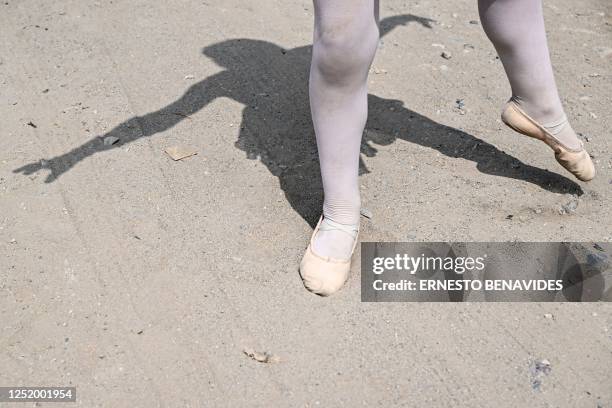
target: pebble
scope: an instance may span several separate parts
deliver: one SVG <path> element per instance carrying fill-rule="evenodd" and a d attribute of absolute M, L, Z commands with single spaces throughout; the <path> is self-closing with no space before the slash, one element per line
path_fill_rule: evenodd
<path fill-rule="evenodd" d="M 450 52 L 444 51 L 441 53 L 441 57 L 447 60 L 450 60 L 452 58 L 452 54 Z"/>
<path fill-rule="evenodd" d="M 108 136 L 103 139 L 103 143 L 106 147 L 107 146 L 113 145 L 119 141 L 119 138 L 118 138 L 114 136 Z"/>
<path fill-rule="evenodd" d="M 577 199 L 573 199 L 567 203 L 562 205 L 560 209 L 559 210 L 560 214 L 568 214 L 573 213 L 575 212 L 577 208 L 579 203 Z"/>
<path fill-rule="evenodd" d="M 546 359 L 541 359 L 543 360 L 536 361 L 536 369 L 537 369 L 545 373 L 545 374 L 549 373 L 551 369 L 551 365 L 550 361 Z"/>
<path fill-rule="evenodd" d="M 373 215 L 371 211 L 369 209 L 365 208 L 362 207 L 360 210 L 360 214 L 364 217 L 368 219 L 372 219 Z"/>
<path fill-rule="evenodd" d="M 243 350 L 244 354 L 254 360 L 261 363 L 277 363 L 281 361 L 279 357 L 268 352 L 259 352 L 248 348 Z"/>
<path fill-rule="evenodd" d="M 550 361 L 546 359 L 540 359 L 542 360 L 537 360 L 532 363 L 530 367 L 531 377 L 531 385 L 534 390 L 539 390 L 542 384 L 544 377 L 550 373 L 552 369 Z"/>

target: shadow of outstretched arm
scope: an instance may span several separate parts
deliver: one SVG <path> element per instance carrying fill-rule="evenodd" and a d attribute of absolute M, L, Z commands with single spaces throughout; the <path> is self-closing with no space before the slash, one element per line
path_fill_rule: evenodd
<path fill-rule="evenodd" d="M 135 116 L 118 125 L 105 134 L 94 137 L 83 144 L 61 155 L 47 159 L 41 159 L 13 170 L 13 172 L 28 175 L 34 174 L 43 169 L 50 171 L 44 182 L 50 183 L 56 180 L 80 161 L 97 153 L 110 150 L 144 137 L 150 136 L 165 131 L 204 107 L 217 97 L 226 96 L 239 101 L 247 100 L 248 96 L 235 89 L 227 89 L 234 87 L 238 78 L 249 79 L 248 83 L 255 84 L 263 83 L 268 84 L 256 92 L 275 87 L 276 83 L 296 74 L 296 67 L 287 67 L 288 71 L 275 77 L 276 70 L 272 67 L 268 68 L 269 63 L 260 57 L 281 55 L 282 48 L 274 44 L 263 41 L 244 39 L 232 39 L 206 47 L 202 52 L 227 70 L 203 80 L 189 88 L 181 98 L 158 110 L 142 116 Z M 380 23 L 381 37 L 387 34 L 396 27 L 414 22 L 431 29 L 432 19 L 406 14 L 384 18 Z M 298 60 L 306 65 L 309 58 L 311 47 L 296 47 Z M 115 137 L 120 140 L 114 144 L 105 144 L 104 140 L 109 137 Z M 255 72 L 266 72 L 265 77 L 249 78 Z M 286 88 L 282 92 L 289 92 Z"/>
<path fill-rule="evenodd" d="M 92 138 L 83 144 L 59 156 L 30 163 L 12 171 L 28 175 L 34 174 L 42 169 L 47 169 L 51 172 L 46 176 L 45 183 L 50 183 L 56 180 L 80 161 L 95 154 L 116 148 L 144 137 L 148 137 L 167 130 L 201 109 L 217 98 L 226 95 L 222 83 L 229 83 L 228 72 L 224 71 L 201 81 L 193 85 L 184 93 L 182 97 L 168 105 L 156 111 L 148 113 L 142 116 L 135 116 L 118 125 L 106 133 Z M 119 142 L 112 144 L 105 144 L 103 140 L 109 137 L 116 137 Z"/>
<path fill-rule="evenodd" d="M 405 107 L 402 101 L 382 98 L 373 95 L 369 95 L 370 112 L 365 139 L 362 143 L 361 150 L 364 155 L 371 157 L 376 154 L 376 150 L 369 142 L 381 145 L 388 145 L 400 139 L 436 150 L 447 157 L 460 158 L 474 162 L 479 171 L 486 174 L 520 180 L 534 184 L 548 191 L 556 193 L 582 195 L 583 191 L 579 184 L 560 174 L 525 163 L 485 141 L 460 130 L 438 123 Z"/>

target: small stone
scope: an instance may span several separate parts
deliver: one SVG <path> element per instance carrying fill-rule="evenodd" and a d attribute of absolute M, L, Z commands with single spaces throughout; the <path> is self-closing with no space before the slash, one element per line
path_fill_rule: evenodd
<path fill-rule="evenodd" d="M 360 214 L 364 217 L 368 219 L 372 219 L 373 215 L 371 211 L 369 209 L 365 208 L 361 208 L 360 210 Z"/>
<path fill-rule="evenodd" d="M 574 213 L 576 210 L 579 204 L 577 199 L 573 199 L 567 203 L 562 205 L 559 211 L 561 215 L 562 214 L 567 214 Z"/>
<path fill-rule="evenodd" d="M 105 146 L 109 146 L 113 145 L 119 141 L 119 138 L 118 138 L 114 136 L 108 136 L 103 139 L 103 143 Z"/>
<path fill-rule="evenodd" d="M 279 357 L 268 352 L 259 352 L 252 349 L 247 348 L 243 350 L 244 354 L 254 360 L 261 363 L 277 363 L 281 361 Z"/>
<path fill-rule="evenodd" d="M 165 149 L 165 152 L 175 161 L 181 160 L 188 157 L 195 155 L 198 153 L 196 149 L 192 147 L 188 146 L 170 146 Z"/>
<path fill-rule="evenodd" d="M 544 377 L 550 373 L 552 369 L 550 361 L 546 359 L 543 359 L 534 361 L 530 364 L 531 385 L 534 390 L 539 390 L 543 382 Z"/>
<path fill-rule="evenodd" d="M 541 359 L 533 362 L 532 369 L 532 374 L 538 375 L 543 374 L 549 374 L 551 370 L 551 364 L 549 360 L 545 359 Z"/>
<path fill-rule="evenodd" d="M 545 373 L 546 373 L 550 372 L 551 368 L 551 364 L 549 360 L 545 359 L 541 359 L 543 360 L 536 361 L 536 369 L 541 369 L 539 370 Z"/>
<path fill-rule="evenodd" d="M 544 316 L 544 318 L 554 320 L 554 316 L 550 313 L 545 313 Z"/>
<path fill-rule="evenodd" d="M 191 74 L 187 75 L 183 78 L 187 80 L 191 79 L 195 79 L 195 76 Z"/>
<path fill-rule="evenodd" d="M 441 57 L 447 60 L 450 60 L 452 58 L 452 54 L 451 53 L 447 51 L 443 51 L 441 54 Z"/>

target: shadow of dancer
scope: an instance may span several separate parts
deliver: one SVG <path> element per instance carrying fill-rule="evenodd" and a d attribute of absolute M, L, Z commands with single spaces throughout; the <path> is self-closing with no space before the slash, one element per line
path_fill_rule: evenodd
<path fill-rule="evenodd" d="M 270 42 L 248 39 L 231 39 L 203 48 L 203 54 L 226 69 L 191 86 L 181 98 L 156 111 L 130 118 L 103 135 L 94 138 L 62 155 L 28 164 L 13 171 L 28 175 L 45 168 L 51 171 L 44 182 L 50 183 L 72 168 L 75 164 L 93 154 L 109 150 L 146 136 L 151 136 L 170 129 L 185 118 L 197 112 L 217 98 L 224 97 L 230 98 L 244 105 L 240 134 L 234 145 L 245 152 L 248 159 L 260 160 L 272 174 L 279 178 L 280 186 L 293 209 L 313 227 L 322 208 L 322 192 L 315 138 L 313 133 L 308 100 L 308 77 L 312 46 L 305 46 L 286 50 Z M 482 173 L 528 181 L 550 191 L 581 193 L 580 187 L 563 176 L 525 164 L 480 139 L 458 130 L 435 122 L 404 107 L 401 101 L 385 99 L 369 95 L 370 115 L 366 128 L 374 131 L 366 131 L 361 150 L 364 155 L 371 157 L 377 152 L 369 143 L 387 145 L 399 138 L 435 149 L 448 157 L 459 157 L 476 162 L 477 167 Z M 383 19 L 380 24 L 382 37 L 397 26 L 414 22 L 430 29 L 432 20 L 411 15 L 400 15 Z M 120 143 L 108 146 L 101 141 L 110 135 L 120 139 Z M 360 160 L 360 175 L 367 172 L 366 165 Z"/>

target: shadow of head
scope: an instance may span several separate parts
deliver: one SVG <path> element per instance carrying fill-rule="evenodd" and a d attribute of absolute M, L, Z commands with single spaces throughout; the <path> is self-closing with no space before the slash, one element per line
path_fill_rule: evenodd
<path fill-rule="evenodd" d="M 234 72 L 239 72 L 243 69 L 248 70 L 252 70 L 256 66 L 261 66 L 271 63 L 268 58 L 284 55 L 289 51 L 271 42 L 260 40 L 244 38 L 236 38 L 219 42 L 203 48 L 202 53 L 218 65 Z M 266 73 L 261 72 L 262 75 Z"/>
<path fill-rule="evenodd" d="M 432 23 L 436 22 L 435 20 L 424 17 L 417 16 L 410 14 L 401 14 L 403 15 L 398 15 L 387 17 L 381 20 L 379 25 L 381 31 L 381 35 L 384 35 L 390 31 L 394 28 L 398 26 L 405 26 L 412 22 L 419 24 L 426 28 L 432 29 Z"/>

